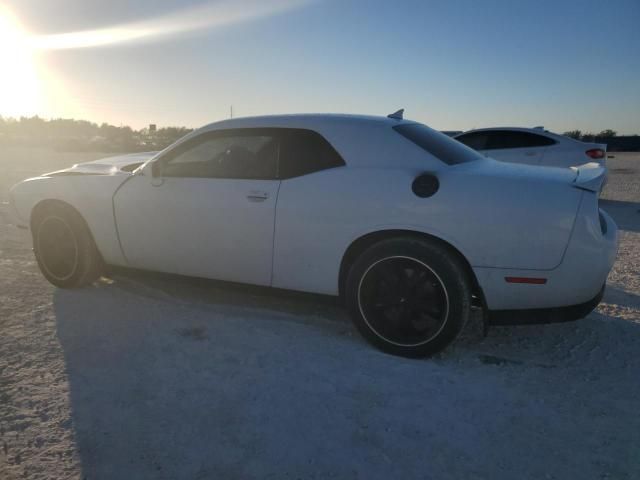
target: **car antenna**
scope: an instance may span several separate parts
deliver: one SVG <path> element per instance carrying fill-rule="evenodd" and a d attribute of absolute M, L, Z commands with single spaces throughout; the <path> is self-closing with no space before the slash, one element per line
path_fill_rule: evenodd
<path fill-rule="evenodd" d="M 400 109 L 386 117 L 397 120 L 401 120 L 403 119 L 404 109 Z"/>

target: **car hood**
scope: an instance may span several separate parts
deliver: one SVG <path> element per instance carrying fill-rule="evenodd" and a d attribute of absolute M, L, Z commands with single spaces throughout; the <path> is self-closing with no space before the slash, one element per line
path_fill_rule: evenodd
<path fill-rule="evenodd" d="M 128 174 L 150 159 L 158 153 L 156 152 L 143 152 L 110 157 L 88 162 L 76 164 L 69 168 L 48 173 L 43 176 L 86 175 L 107 175 Z"/>

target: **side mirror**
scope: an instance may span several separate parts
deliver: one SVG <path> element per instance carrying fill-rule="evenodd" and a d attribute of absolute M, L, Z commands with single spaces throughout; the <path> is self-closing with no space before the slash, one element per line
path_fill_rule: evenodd
<path fill-rule="evenodd" d="M 158 178 L 162 176 L 162 166 L 160 161 L 156 161 L 151 163 L 151 173 L 153 178 Z"/>
<path fill-rule="evenodd" d="M 149 173 L 151 178 L 151 184 L 156 187 L 161 185 L 164 183 L 164 179 L 162 178 L 163 172 L 163 167 L 160 161 L 151 162 L 151 163 L 145 167 L 145 171 Z"/>

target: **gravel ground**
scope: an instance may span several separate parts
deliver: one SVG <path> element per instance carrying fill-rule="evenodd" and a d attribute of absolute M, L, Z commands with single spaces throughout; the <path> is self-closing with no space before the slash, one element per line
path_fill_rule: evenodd
<path fill-rule="evenodd" d="M 616 154 L 602 204 L 621 226 L 621 248 L 603 304 L 586 319 L 570 324 L 492 328 L 484 339 L 471 330 L 452 348 L 432 360 L 417 361 L 391 357 L 373 350 L 359 338 L 334 300 L 307 295 L 278 293 L 193 279 L 119 271 L 90 288 L 73 291 L 56 290 L 41 277 L 28 246 L 21 243 L 0 214 L 0 479 L 86 478 L 91 479 L 325 478 L 640 479 L 640 179 L 640 155 Z M 0 199 L 6 198 L 6 186 L 24 176 L 65 166 L 57 153 L 46 163 L 41 152 L 0 151 Z"/>

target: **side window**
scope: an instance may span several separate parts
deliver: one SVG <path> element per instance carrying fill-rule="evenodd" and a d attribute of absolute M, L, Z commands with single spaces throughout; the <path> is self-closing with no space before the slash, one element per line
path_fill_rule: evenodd
<path fill-rule="evenodd" d="M 517 131 L 493 131 L 489 132 L 488 143 L 487 149 L 527 148 L 546 146 L 554 144 L 555 141 L 547 137 L 540 135 L 527 132 Z"/>
<path fill-rule="evenodd" d="M 209 132 L 193 139 L 167 153 L 166 158 L 159 160 L 163 162 L 162 175 L 168 177 L 222 178 L 239 179 L 271 179 L 276 178 L 276 173 L 278 150 L 277 136 L 263 132 L 246 130 L 242 131 Z"/>
<path fill-rule="evenodd" d="M 281 139 L 279 159 L 279 177 L 285 179 L 304 175 L 323 170 L 346 165 L 344 161 L 334 148 L 318 133 L 310 130 L 296 129 L 288 129 L 283 132 Z"/>
<path fill-rule="evenodd" d="M 487 132 L 484 132 L 473 132 L 466 134 L 461 135 L 456 137 L 455 139 L 467 146 L 473 149 L 478 150 L 482 150 L 487 149 Z"/>
<path fill-rule="evenodd" d="M 523 132 L 519 132 L 522 136 L 522 143 L 527 147 L 537 147 L 548 146 L 552 145 L 556 143 L 553 139 L 545 136 L 531 133 Z"/>

